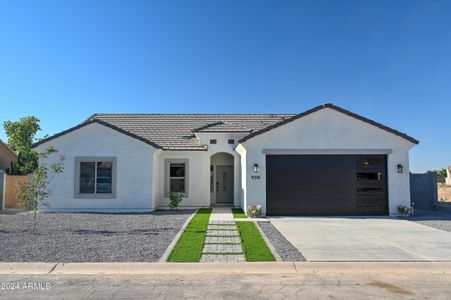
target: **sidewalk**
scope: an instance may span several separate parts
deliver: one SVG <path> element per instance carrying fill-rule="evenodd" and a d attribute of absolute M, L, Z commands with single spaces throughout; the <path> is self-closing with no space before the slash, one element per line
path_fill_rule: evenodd
<path fill-rule="evenodd" d="M 407 274 L 411 273 L 432 274 L 451 274 L 451 262 L 332 262 L 299 262 L 295 263 L 285 262 L 276 262 L 248 263 L 244 262 L 236 263 L 221 263 L 204 264 L 194 263 L 82 263 L 0 263 L 0 275 L 41 275 L 45 274 L 70 275 L 140 275 L 163 274 L 313 274 L 322 273 L 326 274 L 330 273 L 351 274 L 370 274 L 383 272 L 393 274 Z"/>

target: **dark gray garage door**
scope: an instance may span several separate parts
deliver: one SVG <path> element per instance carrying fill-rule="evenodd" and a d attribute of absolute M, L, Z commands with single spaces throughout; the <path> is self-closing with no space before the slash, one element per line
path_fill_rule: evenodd
<path fill-rule="evenodd" d="M 266 175 L 267 215 L 378 215 L 387 214 L 388 209 L 386 159 L 386 155 L 266 155 Z"/>

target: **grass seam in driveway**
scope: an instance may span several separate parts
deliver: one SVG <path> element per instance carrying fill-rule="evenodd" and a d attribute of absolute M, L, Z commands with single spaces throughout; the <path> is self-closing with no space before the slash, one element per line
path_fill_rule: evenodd
<path fill-rule="evenodd" d="M 243 251 L 245 255 L 246 261 L 250 262 L 277 261 L 261 235 L 254 222 L 236 222 L 239 231 L 242 244 Z"/>
<path fill-rule="evenodd" d="M 198 262 L 202 253 L 202 251 L 207 231 L 209 219 L 211 214 L 212 209 L 206 208 L 200 208 L 190 222 L 177 242 L 171 253 L 168 258 L 168 262 Z"/>

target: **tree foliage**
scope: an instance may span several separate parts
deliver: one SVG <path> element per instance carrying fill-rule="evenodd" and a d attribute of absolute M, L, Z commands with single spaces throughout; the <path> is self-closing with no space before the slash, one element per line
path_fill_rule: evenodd
<path fill-rule="evenodd" d="M 36 133 L 40 130 L 39 119 L 33 116 L 28 116 L 15 121 L 5 121 L 3 124 L 4 129 L 8 139 L 7 143 L 12 150 L 18 154 L 18 160 L 13 164 L 13 168 L 9 171 L 12 174 L 20 175 L 32 173 L 37 168 L 38 154 L 32 148 Z"/>
<path fill-rule="evenodd" d="M 59 151 L 52 147 L 48 147 L 44 152 L 37 153 L 40 163 L 38 167 L 34 170 L 28 183 L 19 183 L 17 187 L 17 195 L 25 209 L 33 212 L 33 233 L 36 228 L 36 215 L 38 208 L 49 206 L 47 200 L 50 195 L 49 184 L 57 174 L 62 173 L 64 168 L 63 163 L 65 158 L 62 154 L 57 161 L 47 162 L 49 156 Z"/>
<path fill-rule="evenodd" d="M 428 170 L 427 173 L 436 173 L 438 177 L 445 178 L 447 177 L 447 172 L 445 168 L 437 170 Z"/>

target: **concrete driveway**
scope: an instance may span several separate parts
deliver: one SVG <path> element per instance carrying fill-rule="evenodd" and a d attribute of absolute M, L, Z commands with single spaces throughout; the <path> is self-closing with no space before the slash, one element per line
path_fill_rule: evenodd
<path fill-rule="evenodd" d="M 309 261 L 451 261 L 451 232 L 444 231 L 405 220 L 389 218 L 352 218 L 323 217 L 282 217 L 270 219 L 272 223 Z"/>

